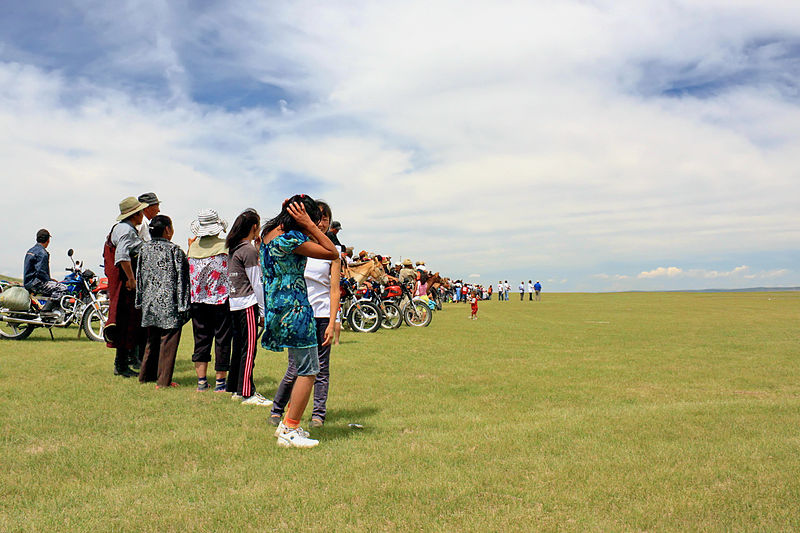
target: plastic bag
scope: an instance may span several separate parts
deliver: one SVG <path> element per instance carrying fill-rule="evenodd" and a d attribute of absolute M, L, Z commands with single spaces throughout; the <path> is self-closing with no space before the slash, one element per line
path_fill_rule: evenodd
<path fill-rule="evenodd" d="M 31 304 L 30 293 L 23 287 L 16 286 L 5 289 L 0 295 L 0 307 L 7 309 L 10 311 L 28 311 Z"/>

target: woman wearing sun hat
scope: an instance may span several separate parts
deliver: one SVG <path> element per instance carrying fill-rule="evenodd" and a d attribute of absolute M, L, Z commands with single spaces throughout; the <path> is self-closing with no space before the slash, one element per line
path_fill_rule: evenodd
<path fill-rule="evenodd" d="M 210 388 L 207 379 L 207 368 L 210 361 L 212 342 L 215 346 L 215 369 L 216 375 L 215 392 L 225 392 L 227 375 L 230 365 L 232 326 L 229 303 L 228 250 L 224 239 L 218 235 L 223 232 L 227 231 L 228 225 L 213 208 L 199 211 L 197 218 L 190 224 L 190 230 L 197 237 L 190 242 L 188 253 L 190 284 L 191 311 L 194 339 L 194 351 L 192 357 L 198 379 L 197 391 L 204 391 Z"/>

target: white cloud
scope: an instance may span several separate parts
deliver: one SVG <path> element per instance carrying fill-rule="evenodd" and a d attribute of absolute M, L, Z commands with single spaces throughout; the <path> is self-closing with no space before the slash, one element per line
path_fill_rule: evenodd
<path fill-rule="evenodd" d="M 800 186 L 795 154 L 800 146 L 800 108 L 781 92 L 780 79 L 799 80 L 780 63 L 781 42 L 753 49 L 764 36 L 796 36 L 800 5 L 774 1 L 697 2 L 503 2 L 491 4 L 438 1 L 269 4 L 268 8 L 239 0 L 211 5 L 198 14 L 180 2 L 125 2 L 118 11 L 97 3 L 84 13 L 104 52 L 76 76 L 65 77 L 69 69 L 39 69 L 20 64 L 0 63 L 0 155 L 4 163 L 4 218 L 32 222 L 10 237 L 0 257 L 0 272 L 18 272 L 22 253 L 38 226 L 52 226 L 57 246 L 99 247 L 121 197 L 155 189 L 164 200 L 164 209 L 183 229 L 199 207 L 216 207 L 229 218 L 251 204 L 267 216 L 295 188 L 326 197 L 343 225 L 342 242 L 397 257 L 412 256 L 456 277 L 483 271 L 488 279 L 549 276 L 549 283 L 588 280 L 607 258 L 633 265 L 646 256 L 657 264 L 708 264 L 697 259 L 738 250 L 750 253 L 800 249 L 795 202 Z M 257 79 L 281 90 L 260 109 L 233 111 L 192 102 L 206 75 L 219 80 Z M 624 285 L 686 279 L 733 280 L 760 273 L 661 267 L 639 273 L 609 274 L 607 280 Z M 748 71 L 764 72 L 760 79 L 725 86 L 701 98 L 658 96 L 675 85 L 684 71 L 711 84 Z M 126 83 L 133 76 L 164 78 L 168 95 L 152 95 Z M 11 200 L 28 195 L 31 182 L 37 185 L 35 205 Z M 794 275 L 777 264 L 757 267 L 778 272 L 773 279 Z"/>
<path fill-rule="evenodd" d="M 482 276 L 479 274 L 471 274 L 470 273 L 469 278 L 478 278 Z"/>
<path fill-rule="evenodd" d="M 659 267 L 650 271 L 644 271 L 640 273 L 637 277 L 640 279 L 648 279 L 662 277 L 676 277 L 682 275 L 683 273 L 682 269 L 672 266 L 670 267 Z"/>

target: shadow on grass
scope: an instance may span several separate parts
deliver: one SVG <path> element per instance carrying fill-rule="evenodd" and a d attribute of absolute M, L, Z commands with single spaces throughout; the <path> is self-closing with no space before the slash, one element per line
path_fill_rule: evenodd
<path fill-rule="evenodd" d="M 182 386 L 197 386 L 197 381 L 194 364 L 190 359 L 178 359 L 175 363 L 173 381 Z M 281 375 L 278 379 L 267 376 L 258 377 L 253 380 L 257 391 L 268 398 L 272 398 L 277 388 L 278 380 L 284 376 Z M 209 364 L 207 371 L 207 377 L 212 388 L 215 380 L 214 360 L 212 360 Z"/>
<path fill-rule="evenodd" d="M 57 336 L 53 340 L 45 330 L 43 333 L 38 334 L 35 332 L 29 337 L 17 342 L 24 343 L 33 343 L 46 342 L 50 343 L 73 342 L 82 342 L 87 343 L 87 346 L 91 346 L 94 342 L 89 340 L 83 335 L 79 338 L 76 336 L 63 337 Z M 99 342 L 97 345 L 101 345 Z"/>
<path fill-rule="evenodd" d="M 313 430 L 315 434 L 327 440 L 336 440 L 350 438 L 358 434 L 366 434 L 374 432 L 376 428 L 368 423 L 366 421 L 379 412 L 378 408 L 370 406 L 363 406 L 358 408 L 346 409 L 337 409 L 330 412 L 326 417 L 325 425 L 322 428 Z M 363 428 L 354 428 L 347 425 L 351 423 L 363 424 Z"/>

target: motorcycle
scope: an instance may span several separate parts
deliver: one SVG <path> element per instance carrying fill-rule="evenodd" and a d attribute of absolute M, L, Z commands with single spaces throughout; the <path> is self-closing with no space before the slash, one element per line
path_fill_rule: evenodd
<path fill-rule="evenodd" d="M 356 296 L 360 302 L 370 302 L 378 308 L 381 314 L 381 327 L 385 329 L 395 329 L 399 328 L 403 321 L 403 316 L 399 307 L 393 302 L 382 297 L 389 292 L 389 288 L 383 290 L 381 285 L 376 285 L 375 289 L 366 287 L 357 290 Z"/>
<path fill-rule="evenodd" d="M 403 320 L 408 326 L 419 327 L 426 327 L 431 323 L 433 316 L 433 305 L 418 297 L 413 296 L 410 287 L 402 283 L 397 284 L 389 284 L 381 297 L 385 300 L 394 303 L 401 311 Z"/>
<path fill-rule="evenodd" d="M 72 267 L 65 268 L 69 273 L 62 282 L 68 287 L 68 292 L 57 302 L 55 311 L 42 311 L 49 298 L 33 296 L 21 286 L 5 286 L 0 297 L 0 338 L 19 340 L 27 338 L 38 327 L 47 328 L 53 338 L 52 327 L 66 328 L 75 323 L 79 325 L 78 336 L 83 332 L 93 341 L 103 341 L 103 331 L 108 315 L 108 300 L 96 295 L 97 283 L 95 273 L 88 269 L 82 270 L 80 261 L 76 262 L 73 258 L 74 251 L 70 248 L 67 253 L 72 262 Z"/>
<path fill-rule="evenodd" d="M 356 295 L 356 286 L 353 280 L 342 277 L 340 284 L 341 297 L 340 302 L 342 314 L 344 318 L 343 324 L 347 324 L 353 331 L 373 333 L 380 329 L 382 320 L 381 312 L 377 306 L 371 302 L 358 299 Z"/>

